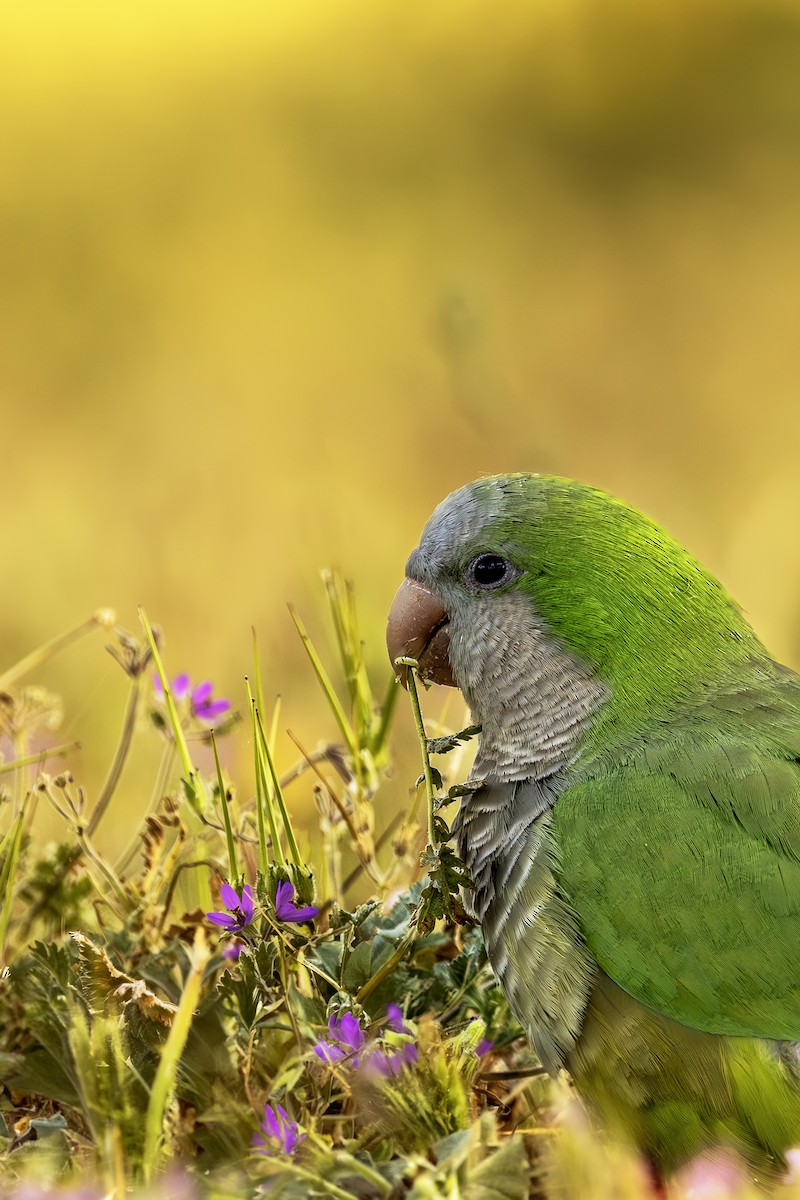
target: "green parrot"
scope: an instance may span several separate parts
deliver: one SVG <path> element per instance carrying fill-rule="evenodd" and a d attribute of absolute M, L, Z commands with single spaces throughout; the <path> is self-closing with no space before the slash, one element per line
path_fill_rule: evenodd
<path fill-rule="evenodd" d="M 742 1155 L 756 1178 L 769 1181 L 785 1169 L 784 1151 L 800 1138 L 800 677 L 772 659 L 723 587 L 655 522 L 600 490 L 561 478 L 519 473 L 482 479 L 447 496 L 428 521 L 390 612 L 387 638 L 390 657 L 414 656 L 424 677 L 460 688 L 482 732 L 470 781 L 475 789 L 462 800 L 453 831 L 472 882 L 466 899 L 483 930 L 489 960 L 503 991 L 550 1074 L 565 1070 L 604 1128 L 636 1145 L 661 1179 L 704 1147 L 726 1144 Z"/>

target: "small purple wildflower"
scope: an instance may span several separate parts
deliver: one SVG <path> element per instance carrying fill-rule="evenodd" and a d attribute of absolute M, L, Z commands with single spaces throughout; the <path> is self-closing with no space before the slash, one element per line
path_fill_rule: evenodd
<path fill-rule="evenodd" d="M 264 1118 L 261 1123 L 260 1130 L 253 1135 L 252 1143 L 257 1153 L 268 1154 L 279 1152 L 291 1155 L 295 1149 L 305 1138 L 305 1134 L 299 1132 L 297 1122 L 291 1121 L 283 1107 L 276 1101 L 274 1104 L 266 1104 Z"/>
<path fill-rule="evenodd" d="M 484 1056 L 492 1050 L 494 1046 L 494 1042 L 485 1038 L 483 1038 L 476 1048 L 475 1054 L 480 1058 Z"/>
<path fill-rule="evenodd" d="M 387 1005 L 387 1025 L 393 1032 L 405 1034 L 409 1032 L 405 1024 L 401 1008 L 396 1003 L 392 1002 Z"/>
<path fill-rule="evenodd" d="M 288 881 L 281 881 L 276 888 L 275 908 L 278 919 L 284 922 L 301 923 L 315 918 L 320 911 L 317 907 L 309 905 L 298 908 L 293 902 L 295 891 L 293 884 Z"/>
<path fill-rule="evenodd" d="M 208 722 L 212 721 L 230 708 L 230 701 L 224 698 L 212 699 L 213 685 L 211 681 L 205 681 L 192 690 L 190 704 L 192 713 L 197 719 Z"/>
<path fill-rule="evenodd" d="M 192 689 L 189 674 L 181 673 L 169 682 L 170 689 L 175 700 L 179 702 L 185 702 L 188 696 L 191 715 L 201 721 L 212 722 L 219 716 L 230 709 L 230 701 L 224 698 L 212 699 L 213 685 L 211 681 L 204 681 Z M 157 699 L 164 701 L 164 691 L 160 676 L 154 674 L 154 689 Z"/>
<path fill-rule="evenodd" d="M 369 1058 L 369 1065 L 375 1067 L 379 1073 L 387 1077 L 398 1075 L 402 1069 L 414 1065 L 418 1060 L 419 1056 L 417 1047 L 411 1043 L 405 1043 L 396 1050 L 390 1052 L 376 1051 Z"/>
<path fill-rule="evenodd" d="M 339 1045 L 328 1042 L 321 1039 L 312 1047 L 314 1052 L 325 1064 L 330 1065 L 343 1059 L 347 1051 Z"/>
<path fill-rule="evenodd" d="M 239 958 L 244 947 L 243 943 L 238 941 L 234 941 L 226 944 L 222 950 L 222 956 L 228 960 L 235 961 Z"/>
<path fill-rule="evenodd" d="M 328 1024 L 332 1035 L 341 1043 L 355 1050 L 360 1049 L 364 1042 L 364 1034 L 359 1021 L 352 1012 L 346 1012 L 340 1017 L 330 1017 Z"/>
<path fill-rule="evenodd" d="M 313 1047 L 314 1053 L 324 1062 L 329 1065 L 339 1061 L 344 1058 L 346 1053 L 345 1049 L 338 1045 L 320 1039 Z"/>
<path fill-rule="evenodd" d="M 179 701 L 184 700 L 188 694 L 190 689 L 190 679 L 189 675 L 185 673 L 181 673 L 169 682 L 169 686 L 174 698 Z M 164 699 L 164 691 L 160 676 L 156 673 L 153 678 L 155 692 L 157 697 L 162 700 Z"/>
<path fill-rule="evenodd" d="M 324 1062 L 330 1064 L 340 1061 L 346 1057 L 353 1067 L 358 1067 L 358 1052 L 364 1044 L 365 1035 L 359 1021 L 350 1011 L 340 1017 L 330 1016 L 328 1022 L 328 1026 L 333 1042 L 320 1039 L 313 1047 L 314 1052 Z"/>
<path fill-rule="evenodd" d="M 230 932 L 239 932 L 253 919 L 254 911 L 254 903 L 251 889 L 249 885 L 244 886 L 241 898 L 230 884 L 225 883 L 219 888 L 222 901 L 229 913 L 214 912 L 206 914 L 208 920 Z"/>

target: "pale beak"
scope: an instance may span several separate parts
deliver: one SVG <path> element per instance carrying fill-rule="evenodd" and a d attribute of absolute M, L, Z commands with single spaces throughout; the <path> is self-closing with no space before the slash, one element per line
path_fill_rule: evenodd
<path fill-rule="evenodd" d="M 405 579 L 394 597 L 387 622 L 387 646 L 391 662 L 402 685 L 407 686 L 408 667 L 396 664 L 396 659 L 403 657 L 415 659 L 419 664 L 420 673 L 424 678 L 446 686 L 458 686 L 452 674 L 449 655 L 448 615 L 438 596 L 423 585 L 413 580 Z"/>

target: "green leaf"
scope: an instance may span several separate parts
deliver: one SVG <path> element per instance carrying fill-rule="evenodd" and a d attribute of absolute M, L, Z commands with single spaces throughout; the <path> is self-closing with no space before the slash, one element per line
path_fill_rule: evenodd
<path fill-rule="evenodd" d="M 427 739 L 427 745 L 428 753 L 442 755 L 448 754 L 458 747 L 460 743 L 468 741 L 481 732 L 481 725 L 474 725 L 456 733 L 449 734 L 439 738 Z"/>
<path fill-rule="evenodd" d="M 357 992 L 367 981 L 377 968 L 372 966 L 373 945 L 368 942 L 362 942 L 355 947 L 349 956 L 341 977 L 343 988 L 352 993 Z"/>
<path fill-rule="evenodd" d="M 499 1149 L 485 1158 L 471 1173 L 462 1193 L 463 1200 L 527 1200 L 530 1194 L 530 1183 L 531 1171 L 523 1138 L 517 1134 L 505 1141 Z"/>

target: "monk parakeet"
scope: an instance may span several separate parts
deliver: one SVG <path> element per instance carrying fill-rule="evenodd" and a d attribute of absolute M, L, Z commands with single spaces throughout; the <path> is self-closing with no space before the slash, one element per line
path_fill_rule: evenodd
<path fill-rule="evenodd" d="M 389 656 L 411 655 L 431 680 L 460 687 L 482 732 L 471 780 L 475 790 L 463 799 L 456 821 L 457 844 L 472 880 L 467 899 L 481 925 L 494 974 L 548 1071 L 566 1070 L 603 1127 L 632 1141 L 662 1175 L 707 1145 L 731 1144 L 762 1179 L 782 1172 L 785 1150 L 800 1139 L 800 677 L 772 659 L 723 587 L 652 520 L 599 490 L 563 479 L 530 474 L 484 478 L 449 495 L 433 513 L 409 562 L 388 623 Z"/>

